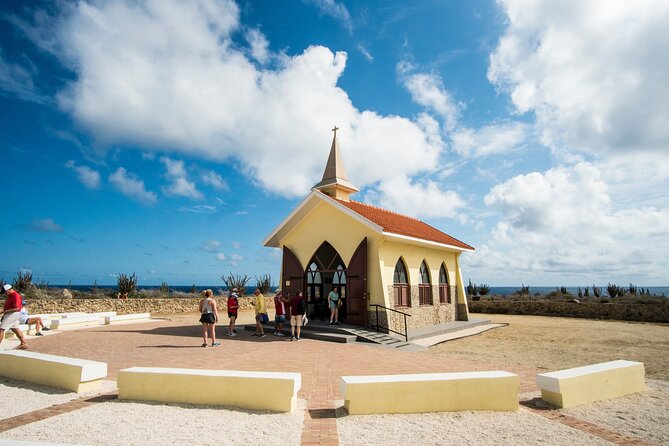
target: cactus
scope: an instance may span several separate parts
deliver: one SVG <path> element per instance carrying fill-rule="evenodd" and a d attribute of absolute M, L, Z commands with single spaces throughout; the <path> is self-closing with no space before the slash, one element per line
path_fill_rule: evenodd
<path fill-rule="evenodd" d="M 262 294 L 268 294 L 272 285 L 271 275 L 267 274 L 265 274 L 261 276 L 260 277 L 256 276 L 256 286 Z"/>
<path fill-rule="evenodd" d="M 128 276 L 122 273 L 118 275 L 117 282 L 118 291 L 122 295 L 129 295 L 137 289 L 137 278 L 135 273 L 132 274 L 132 276 Z"/>
<path fill-rule="evenodd" d="M 242 276 L 240 275 L 234 276 L 231 271 L 228 276 L 221 276 L 222 281 L 224 282 L 229 290 L 236 288 L 238 289 L 238 294 L 240 297 L 245 295 L 246 291 L 246 285 L 249 281 L 250 277 L 246 275 Z"/>

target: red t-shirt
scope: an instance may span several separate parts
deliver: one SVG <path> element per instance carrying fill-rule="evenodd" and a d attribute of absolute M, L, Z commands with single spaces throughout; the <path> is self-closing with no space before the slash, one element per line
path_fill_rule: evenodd
<path fill-rule="evenodd" d="M 275 296 L 274 298 L 275 304 L 275 311 L 277 316 L 281 315 L 285 315 L 285 305 L 284 303 L 279 296 Z"/>
<path fill-rule="evenodd" d="M 301 314 L 298 310 L 298 308 L 299 302 L 304 298 L 299 296 L 295 296 L 291 298 L 290 303 L 291 311 L 291 315 L 296 315 Z"/>
<path fill-rule="evenodd" d="M 228 312 L 236 314 L 238 313 L 238 300 L 236 296 L 230 296 L 227 302 Z"/>
<path fill-rule="evenodd" d="M 13 290 L 7 291 L 7 297 L 4 304 L 3 310 L 5 311 L 9 309 L 16 308 L 18 312 L 22 309 L 22 296 L 17 292 Z"/>

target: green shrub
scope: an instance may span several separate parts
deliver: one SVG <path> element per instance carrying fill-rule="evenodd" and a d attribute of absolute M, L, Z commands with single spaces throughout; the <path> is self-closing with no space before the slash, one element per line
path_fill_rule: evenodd
<path fill-rule="evenodd" d="M 481 295 L 488 295 L 490 291 L 490 287 L 486 284 L 481 284 L 479 288 L 479 291 Z"/>

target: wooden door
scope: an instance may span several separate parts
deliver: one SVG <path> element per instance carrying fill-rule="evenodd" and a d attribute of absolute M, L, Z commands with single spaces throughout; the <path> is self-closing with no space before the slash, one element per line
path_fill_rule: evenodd
<path fill-rule="evenodd" d="M 291 250 L 284 245 L 283 252 L 283 266 L 282 268 L 283 274 L 281 287 L 284 295 L 290 298 L 300 291 L 304 292 L 304 276 L 305 272 L 297 258 Z"/>
<path fill-rule="evenodd" d="M 352 324 L 362 326 L 367 326 L 367 238 L 365 237 L 357 248 L 349 263 L 347 275 L 347 303 L 346 322 Z"/>

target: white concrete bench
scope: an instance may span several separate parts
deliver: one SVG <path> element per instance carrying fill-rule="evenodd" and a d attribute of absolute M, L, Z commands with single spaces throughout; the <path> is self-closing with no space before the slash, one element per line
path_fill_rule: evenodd
<path fill-rule="evenodd" d="M 555 406 L 562 408 L 613 398 L 645 390 L 645 371 L 643 363 L 621 360 L 607 362 L 536 375 L 536 384 L 541 390 L 543 400 Z"/>
<path fill-rule="evenodd" d="M 438 373 L 422 374 L 363 376 L 341 376 L 340 389 L 344 396 L 346 409 L 352 414 L 411 413 L 474 410 L 501 411 L 518 410 L 520 385 L 518 375 L 503 371 Z"/>
<path fill-rule="evenodd" d="M 79 393 L 97 389 L 100 385 L 102 379 L 107 376 L 107 364 L 100 362 L 19 350 L 10 350 L 8 351 L 0 351 L 0 375 L 8 378 L 70 390 Z"/>
<path fill-rule="evenodd" d="M 100 325 L 101 320 L 98 316 L 94 315 L 88 315 L 84 314 L 84 315 L 76 317 L 73 316 L 71 317 L 60 319 L 55 319 L 51 321 L 50 329 L 54 330 L 66 328 L 77 328 L 94 325 Z"/>
<path fill-rule="evenodd" d="M 24 335 L 28 334 L 28 331 L 30 327 L 26 324 L 19 324 L 18 327 Z M 16 336 L 12 330 L 6 330 L 5 333 L 5 339 L 11 339 L 16 338 Z"/>
<path fill-rule="evenodd" d="M 75 317 L 79 317 L 84 316 L 87 314 L 83 312 L 69 312 L 67 313 L 56 313 L 50 314 L 36 315 L 43 318 L 46 317 L 53 320 L 56 319 L 65 319 Z"/>
<path fill-rule="evenodd" d="M 233 406 L 248 409 L 260 410 L 264 409 L 281 412 L 292 412 L 296 405 L 297 393 L 301 386 L 301 375 L 297 373 L 241 371 L 134 367 L 119 371 L 117 382 L 119 393 L 119 399 L 146 400 L 170 403 L 184 403 Z"/>
<path fill-rule="evenodd" d="M 102 312 L 90 313 L 90 315 L 94 315 L 100 318 L 100 323 L 103 324 L 105 323 L 105 318 L 108 317 L 116 316 L 118 312 L 114 311 L 111 311 L 107 312 Z"/>
<path fill-rule="evenodd" d="M 146 321 L 150 320 L 150 313 L 138 313 L 134 314 L 128 314 L 122 315 L 106 316 L 103 323 L 107 325 L 116 322 L 131 322 L 129 321 L 138 322 Z"/>

